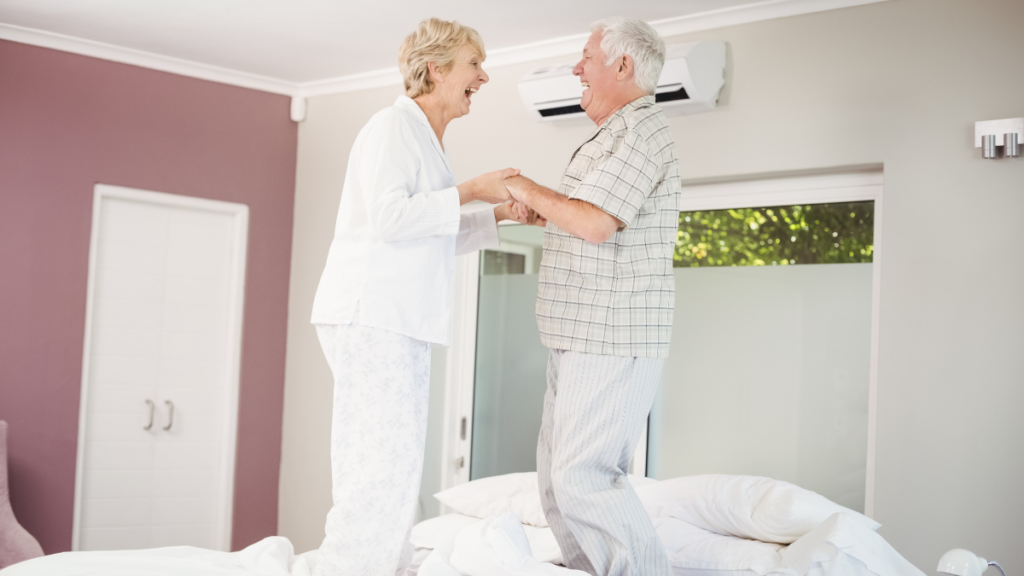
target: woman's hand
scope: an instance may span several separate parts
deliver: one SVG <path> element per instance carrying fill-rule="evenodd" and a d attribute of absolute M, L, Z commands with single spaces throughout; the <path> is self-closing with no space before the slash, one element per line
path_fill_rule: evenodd
<path fill-rule="evenodd" d="M 511 196 L 504 183 L 505 179 L 516 176 L 520 173 L 519 169 L 507 168 L 478 176 L 457 186 L 460 197 L 460 205 L 473 200 L 480 200 L 494 204 L 502 203 L 510 200 Z"/>
<path fill-rule="evenodd" d="M 521 224 L 534 225 L 542 227 L 546 225 L 547 221 L 540 215 L 521 202 L 511 200 L 500 205 L 495 208 L 495 217 L 497 222 L 504 220 L 513 220 Z"/>

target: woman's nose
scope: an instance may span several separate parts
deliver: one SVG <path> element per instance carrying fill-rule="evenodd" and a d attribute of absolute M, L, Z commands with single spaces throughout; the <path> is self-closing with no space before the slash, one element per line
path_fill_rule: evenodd
<path fill-rule="evenodd" d="M 481 80 L 484 84 L 485 83 L 489 82 L 489 76 L 481 67 Z"/>

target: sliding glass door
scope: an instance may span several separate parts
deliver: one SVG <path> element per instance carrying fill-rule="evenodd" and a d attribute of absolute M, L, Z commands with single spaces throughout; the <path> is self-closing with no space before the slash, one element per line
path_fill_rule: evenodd
<path fill-rule="evenodd" d="M 534 311 L 543 233 L 543 228 L 513 225 L 498 227 L 501 244 L 498 250 L 488 250 L 481 253 L 477 318 L 476 368 L 474 388 L 472 449 L 470 478 L 475 479 L 514 472 L 532 471 L 536 469 L 535 453 L 546 383 L 545 377 L 547 350 L 540 342 Z"/>

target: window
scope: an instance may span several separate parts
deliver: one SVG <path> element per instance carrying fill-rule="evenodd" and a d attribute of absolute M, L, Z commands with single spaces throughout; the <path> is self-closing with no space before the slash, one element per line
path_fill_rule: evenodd
<path fill-rule="evenodd" d="M 680 267 L 794 265 L 798 264 L 871 263 L 873 251 L 874 202 L 840 203 L 685 212 L 681 213 L 673 266 Z"/>

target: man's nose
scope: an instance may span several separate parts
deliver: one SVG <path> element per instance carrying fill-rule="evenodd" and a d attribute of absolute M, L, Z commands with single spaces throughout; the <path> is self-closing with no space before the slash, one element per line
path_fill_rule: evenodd
<path fill-rule="evenodd" d="M 583 62 L 581 59 L 581 61 L 577 63 L 572 72 L 574 76 L 581 76 L 583 72 Z"/>

